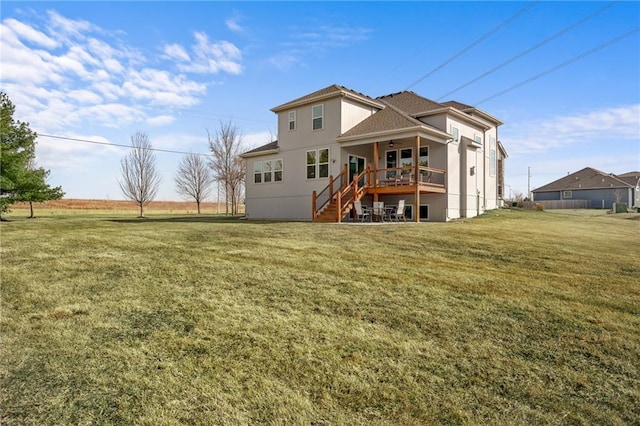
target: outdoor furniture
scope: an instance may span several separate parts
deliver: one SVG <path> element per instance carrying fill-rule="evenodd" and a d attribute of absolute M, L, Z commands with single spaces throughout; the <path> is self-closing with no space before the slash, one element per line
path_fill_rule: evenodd
<path fill-rule="evenodd" d="M 361 220 L 362 223 L 366 220 L 372 221 L 371 220 L 371 215 L 366 206 L 362 206 L 361 201 L 354 201 L 354 207 L 356 214 L 356 220 Z"/>
<path fill-rule="evenodd" d="M 400 219 L 401 217 L 405 223 L 406 219 L 404 211 L 405 211 L 405 200 L 399 200 L 397 208 L 391 213 L 389 219 L 391 220 L 395 219 L 398 223 Z"/>
<path fill-rule="evenodd" d="M 383 222 L 384 222 L 385 217 L 385 213 L 384 202 L 373 202 L 373 217 L 378 219 L 376 220 Z"/>

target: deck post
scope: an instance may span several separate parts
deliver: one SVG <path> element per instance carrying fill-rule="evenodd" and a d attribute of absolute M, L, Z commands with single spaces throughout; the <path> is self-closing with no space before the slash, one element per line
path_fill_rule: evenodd
<path fill-rule="evenodd" d="M 316 199 L 317 195 L 316 191 L 313 191 L 312 196 L 312 221 L 316 219 Z"/>
<path fill-rule="evenodd" d="M 349 185 L 348 178 L 348 165 L 346 162 L 343 167 L 343 177 L 340 187 L 341 185 L 341 189 L 347 188 L 345 187 Z"/>
<path fill-rule="evenodd" d="M 414 179 L 415 183 L 415 189 L 414 218 L 415 222 L 418 223 L 420 222 L 420 191 L 419 180 L 420 166 L 419 161 L 420 139 L 420 135 L 415 137 L 414 161 L 415 171 L 415 175 Z"/>
<path fill-rule="evenodd" d="M 374 181 L 373 183 L 370 179 L 369 183 L 373 185 L 371 186 L 376 187 L 379 185 L 379 180 L 377 171 L 379 168 L 379 142 L 374 142 L 374 147 L 373 145 L 374 151 L 374 157 L 373 168 L 376 172 L 374 176 Z"/>
<path fill-rule="evenodd" d="M 342 213 L 342 197 L 340 193 L 338 193 L 338 196 L 336 200 L 337 208 L 337 218 L 336 222 L 339 223 L 341 223 Z"/>
<path fill-rule="evenodd" d="M 333 199 L 334 193 L 333 188 L 334 180 L 333 175 L 330 175 L 329 178 L 329 197 L 330 203 Z"/>

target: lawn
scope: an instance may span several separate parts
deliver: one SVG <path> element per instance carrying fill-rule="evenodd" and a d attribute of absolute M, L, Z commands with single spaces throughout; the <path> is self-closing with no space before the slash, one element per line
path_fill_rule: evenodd
<path fill-rule="evenodd" d="M 628 216 L 501 210 L 478 218 L 450 223 L 375 225 L 256 222 L 210 216 L 153 215 L 141 221 L 129 215 L 67 213 L 28 220 L 13 214 L 11 222 L 1 224 L 2 298 L 0 388 L 0 424 L 9 424 L 328 424 L 638 424 L 640 417 L 640 221 Z"/>

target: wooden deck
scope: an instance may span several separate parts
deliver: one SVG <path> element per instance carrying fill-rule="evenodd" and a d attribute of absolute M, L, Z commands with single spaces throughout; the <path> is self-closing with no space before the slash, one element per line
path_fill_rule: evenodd
<path fill-rule="evenodd" d="M 421 194 L 443 194 L 447 193 L 444 181 L 445 171 L 426 167 L 407 167 L 380 169 L 376 170 L 369 167 L 350 181 L 344 179 L 349 174 L 346 165 L 340 176 L 336 179 L 330 176 L 330 184 L 319 193 L 313 192 L 312 201 L 312 220 L 322 222 L 340 222 L 342 217 L 348 213 L 353 206 L 353 202 L 371 194 L 376 202 L 379 196 L 398 195 L 413 195 L 417 203 Z M 419 176 L 419 182 L 415 181 L 414 176 Z"/>

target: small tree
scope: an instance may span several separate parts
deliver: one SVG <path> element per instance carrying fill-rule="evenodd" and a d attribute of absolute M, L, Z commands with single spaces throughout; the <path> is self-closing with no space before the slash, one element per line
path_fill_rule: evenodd
<path fill-rule="evenodd" d="M 55 200 L 60 199 L 65 195 L 61 187 L 51 187 L 46 183 L 51 171 L 36 167 L 35 160 L 29 161 L 28 169 L 22 187 L 22 192 L 18 200 L 28 202 L 30 207 L 30 214 L 29 218 L 35 218 L 33 204 L 43 202 L 49 200 Z"/>
<path fill-rule="evenodd" d="M 144 206 L 153 200 L 156 196 L 161 178 L 157 172 L 155 162 L 156 160 L 151 143 L 147 134 L 143 132 L 136 132 L 131 138 L 131 150 L 129 154 L 121 160 L 121 166 L 122 180 L 117 181 L 125 197 L 137 203 L 140 209 L 140 218 L 144 218 Z"/>
<path fill-rule="evenodd" d="M 212 136 L 208 133 L 209 146 L 212 153 L 211 167 L 213 168 L 217 180 L 223 182 L 225 190 L 226 203 L 227 205 L 226 214 L 228 214 L 228 206 L 231 202 L 232 210 L 231 214 L 234 215 L 238 212 L 239 197 L 237 196 L 241 191 L 241 186 L 244 181 L 245 171 L 245 163 L 239 156 L 241 152 L 242 142 L 242 136 L 239 132 L 236 125 L 231 122 L 223 123 L 221 121 L 219 130 Z"/>
<path fill-rule="evenodd" d="M 212 186 L 215 180 L 212 174 L 211 169 L 201 156 L 192 153 L 184 156 L 178 166 L 178 169 L 174 178 L 176 184 L 176 188 L 179 194 L 186 198 L 195 200 L 197 207 L 197 214 L 201 213 L 200 203 L 211 194 Z"/>

